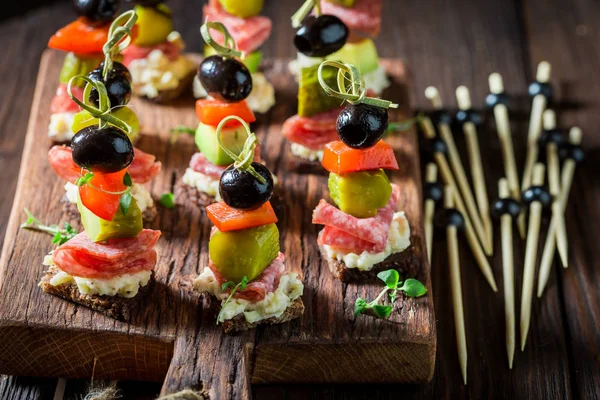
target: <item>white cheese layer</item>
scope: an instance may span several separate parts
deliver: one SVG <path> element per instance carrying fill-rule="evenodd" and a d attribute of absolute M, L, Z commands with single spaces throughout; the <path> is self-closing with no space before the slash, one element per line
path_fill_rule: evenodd
<path fill-rule="evenodd" d="M 182 179 L 182 182 L 187 185 L 195 188 L 199 191 L 215 197 L 216 201 L 220 201 L 219 186 L 219 180 L 193 170 L 192 168 L 187 168 L 185 173 Z"/>
<path fill-rule="evenodd" d="M 148 58 L 133 60 L 128 67 L 131 72 L 134 84 L 134 91 L 136 95 L 150 98 L 154 98 L 158 96 L 160 91 L 170 90 L 178 87 L 182 79 L 183 79 L 195 70 L 196 66 L 194 62 L 184 56 L 179 56 L 175 61 L 171 61 L 160 49 L 156 49 L 149 53 Z"/>
<path fill-rule="evenodd" d="M 140 210 L 142 212 L 154 206 L 154 202 L 152 197 L 149 191 L 142 185 L 134 183 L 131 189 L 131 195 L 135 199 Z M 66 196 L 69 202 L 75 204 L 77 203 L 79 194 L 79 189 L 77 185 L 67 182 L 64 187 Z"/>
<path fill-rule="evenodd" d="M 294 300 L 295 300 L 303 294 L 304 285 L 298 277 L 297 273 L 286 273 L 288 274 L 282 275 L 277 289 L 273 292 L 267 294 L 263 300 L 255 302 L 239 299 L 232 298 L 222 309 L 218 322 L 222 322 L 233 318 L 238 315 L 243 314 L 247 322 L 253 323 L 270 318 L 279 318 Z M 213 273 L 207 266 L 203 271 L 195 280 L 193 286 L 196 291 L 209 293 L 222 300 L 223 305 L 229 295 L 221 291 Z"/>
<path fill-rule="evenodd" d="M 72 140 L 74 133 L 72 130 L 72 126 L 76 113 L 70 112 L 62 112 L 62 113 L 51 114 L 48 130 L 48 134 L 49 138 L 56 142 L 68 142 Z"/>
<path fill-rule="evenodd" d="M 323 157 L 323 150 L 313 150 L 297 143 L 291 143 L 291 153 L 295 156 L 312 161 L 321 161 Z"/>
<path fill-rule="evenodd" d="M 98 279 L 75 277 L 61 270 L 57 274 L 52 277 L 49 283 L 54 286 L 58 286 L 66 284 L 73 284 L 77 285 L 79 292 L 86 295 L 117 296 L 128 298 L 134 297 L 138 294 L 139 288 L 147 285 L 151 277 L 152 271 L 143 271 L 133 274 L 126 274 L 110 279 Z M 61 269 L 55 265 L 52 258 L 52 254 L 47 254 L 44 259 L 43 265 L 48 266 L 54 266 Z"/>
<path fill-rule="evenodd" d="M 404 212 L 396 212 L 390 226 L 388 239 L 385 249 L 381 252 L 376 253 L 364 252 L 360 254 L 348 253 L 327 245 L 322 245 L 328 258 L 343 261 L 347 268 L 355 268 L 361 271 L 368 271 L 372 269 L 374 265 L 383 261 L 392 254 L 402 252 L 410 246 L 410 228 Z"/>

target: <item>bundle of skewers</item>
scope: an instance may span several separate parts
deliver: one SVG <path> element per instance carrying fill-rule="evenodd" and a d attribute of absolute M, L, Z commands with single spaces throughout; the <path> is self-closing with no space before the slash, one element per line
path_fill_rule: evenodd
<path fill-rule="evenodd" d="M 434 225 L 446 231 L 451 290 L 459 361 L 464 383 L 467 383 L 467 346 L 458 245 L 459 235 L 464 235 L 478 267 L 493 291 L 498 290 L 489 260 L 493 255 L 493 219 L 499 223 L 500 231 L 506 334 L 506 346 L 509 369 L 513 366 L 516 338 L 516 325 L 514 273 L 523 272 L 520 314 L 520 345 L 524 351 L 530 324 L 537 261 L 541 260 L 537 277 L 537 296 L 541 298 L 548 282 L 556 251 L 564 268 L 568 266 L 568 244 L 564 215 L 576 166 L 584 159 L 581 147 L 582 131 L 577 127 L 572 127 L 567 137 L 557 125 L 555 112 L 547 106 L 552 102 L 552 89 L 550 82 L 551 65 L 543 60 L 538 67 L 535 81 L 528 88 L 532 101 L 527 138 L 527 156 L 520 183 L 513 142 L 508 108 L 511 98 L 505 91 L 501 75 L 495 72 L 489 76 L 490 93 L 486 96 L 486 106 L 491 110 L 502 151 L 504 175 L 497 183 L 499 198 L 490 204 L 484 176 L 477 129 L 483 122 L 482 114 L 473 108 L 468 88 L 462 85 L 456 89 L 458 112 L 454 116 L 443 106 L 439 92 L 435 87 L 428 87 L 424 92 L 435 110 L 421 119 L 421 129 L 428 142 L 433 161 L 426 166 L 424 190 L 425 231 L 428 257 L 431 264 Z M 513 228 L 526 243 L 524 260 L 515 260 L 513 253 Z M 453 127 L 464 135 L 468 156 L 468 164 L 463 162 L 453 136 Z M 542 233 L 542 214 L 544 209 L 549 210 L 550 218 L 541 255 L 537 244 Z"/>

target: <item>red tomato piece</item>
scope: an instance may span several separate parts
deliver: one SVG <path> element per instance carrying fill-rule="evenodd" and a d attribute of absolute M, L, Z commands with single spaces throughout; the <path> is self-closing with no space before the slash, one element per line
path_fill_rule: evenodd
<path fill-rule="evenodd" d="M 207 215 L 219 231 L 224 232 L 251 228 L 273 223 L 278 221 L 270 202 L 266 202 L 260 207 L 256 209 L 246 211 L 233 208 L 222 202 L 214 203 L 206 207 Z"/>
<path fill-rule="evenodd" d="M 385 169 L 398 170 L 399 168 L 393 149 L 390 145 L 381 140 L 375 146 L 364 149 L 354 149 L 339 141 L 330 142 L 325 146 L 322 164 L 327 171 L 339 174 L 360 171 L 379 169 L 380 168 Z"/>
<path fill-rule="evenodd" d="M 249 123 L 256 121 L 255 115 L 248 106 L 246 101 L 230 103 L 214 100 L 206 99 L 208 100 L 198 100 L 196 103 L 196 111 L 199 121 L 205 125 L 218 126 L 223 119 L 229 116 L 238 116 L 246 122 Z M 241 123 L 235 120 L 226 122 L 225 127 L 237 127 L 241 125 Z"/>
<path fill-rule="evenodd" d="M 97 216 L 108 221 L 112 220 L 119 207 L 121 194 L 112 194 L 106 192 L 122 192 L 127 188 L 123 183 L 123 178 L 128 169 L 123 170 L 115 173 L 105 174 L 95 173 L 89 184 L 84 185 L 79 187 L 79 193 L 82 204 Z"/>

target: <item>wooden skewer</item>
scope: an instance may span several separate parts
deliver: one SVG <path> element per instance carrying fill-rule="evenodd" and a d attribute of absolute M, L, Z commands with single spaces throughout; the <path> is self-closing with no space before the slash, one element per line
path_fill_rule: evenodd
<path fill-rule="evenodd" d="M 538 157 L 538 148 L 537 144 L 542 128 L 542 116 L 547 104 L 547 98 L 542 94 L 537 94 L 533 99 L 528 134 L 528 147 L 525 166 L 521 186 L 522 192 L 530 187 L 533 168 L 537 161 Z M 546 61 L 542 61 L 538 66 L 536 76 L 536 82 L 545 83 L 549 82 L 551 73 L 551 65 Z"/>
<path fill-rule="evenodd" d="M 434 221 L 435 209 L 435 200 L 428 197 L 425 201 L 425 215 L 424 217 L 426 242 L 427 248 L 427 254 L 429 263 L 431 266 L 431 258 L 433 242 Z M 426 168 L 426 183 L 433 183 L 437 182 L 437 167 L 435 163 L 429 163 Z"/>
<path fill-rule="evenodd" d="M 465 328 L 461 278 L 458 246 L 457 227 L 449 224 L 446 229 L 448 252 L 449 256 L 450 276 L 456 335 L 458 355 L 460 365 L 464 384 L 467 385 L 467 349 Z M 445 209 L 451 209 L 454 205 L 454 198 L 452 186 L 446 186 L 444 196 Z"/>
<path fill-rule="evenodd" d="M 550 223 L 542 255 L 539 274 L 538 285 L 538 297 L 541 297 L 548 281 L 556 247 L 557 221 L 553 215 Z M 576 165 L 575 160 L 567 159 L 564 163 L 561 176 L 561 184 L 560 199 L 561 209 L 563 216 L 569 196 Z M 569 140 L 571 144 L 579 145 L 581 143 L 582 135 L 581 129 L 577 127 L 572 127 L 569 133 Z M 568 265 L 562 264 L 566 267 Z"/>
<path fill-rule="evenodd" d="M 530 205 L 529 218 L 524 266 L 523 284 L 522 288 L 520 326 L 521 342 L 521 350 L 524 350 L 525 345 L 530 324 L 532 297 L 534 274 L 538 243 L 542 210 L 542 204 L 538 201 L 533 201 Z M 544 165 L 539 163 L 534 166 L 533 175 L 533 185 L 538 186 L 543 185 L 545 169 Z"/>
<path fill-rule="evenodd" d="M 471 221 L 465 207 L 462 197 L 461 197 L 447 160 L 444 154 L 440 153 L 435 153 L 434 158 L 439 168 L 444 184 L 451 187 L 456 207 L 461 213 L 465 221 L 465 233 L 468 243 L 480 269 L 486 279 L 494 292 L 498 290 L 491 267 L 487 259 L 471 223 Z M 424 118 L 421 123 L 426 139 L 432 139 L 436 137 L 435 130 L 429 118 Z"/>
<path fill-rule="evenodd" d="M 560 199 L 560 170 L 557 143 L 548 140 L 546 147 L 548 172 L 549 192 L 553 196 L 552 211 L 552 218 L 555 222 L 556 237 L 559 254 L 564 267 L 568 265 L 568 245 L 563 208 Z M 545 130 L 552 130 L 556 128 L 556 116 L 554 110 L 548 109 L 543 113 L 543 122 Z"/>
<path fill-rule="evenodd" d="M 509 214 L 505 214 L 500 217 L 501 226 L 503 275 L 504 287 L 505 318 L 506 330 L 506 346 L 509 368 L 512 369 L 513 363 L 516 339 L 515 328 L 515 307 L 514 284 L 514 264 L 513 249 L 512 226 L 512 216 Z M 508 180 L 503 178 L 499 180 L 499 198 L 504 199 L 510 197 Z"/>
<path fill-rule="evenodd" d="M 495 105 L 493 109 L 497 131 L 501 143 L 502 149 L 505 173 L 511 197 L 518 201 L 521 201 L 521 191 L 518 179 L 518 173 L 516 164 L 512 137 L 509 119 L 508 109 L 506 105 L 500 103 Z M 489 77 L 489 83 L 490 93 L 498 95 L 504 93 L 504 86 L 502 76 L 498 73 L 492 73 Z M 521 238 L 525 239 L 525 215 L 523 212 L 517 220 L 517 224 Z"/>
<path fill-rule="evenodd" d="M 490 249 L 493 247 L 493 231 L 489 207 L 489 203 L 483 170 L 476 126 L 472 121 L 464 122 L 463 129 L 465 135 L 475 192 L 478 207 L 480 215 L 486 235 L 487 243 Z M 472 108 L 471 100 L 469 91 L 466 86 L 459 86 L 456 90 L 456 96 L 458 105 L 461 110 L 466 111 Z"/>
<path fill-rule="evenodd" d="M 493 247 L 488 243 L 486 233 L 477 208 L 473 194 L 469 185 L 466 173 L 464 168 L 450 128 L 447 123 L 441 122 L 438 125 L 440 136 L 445 143 L 448 149 L 448 157 L 461 193 L 476 233 L 484 247 L 485 253 L 490 257 L 493 252 Z M 434 108 L 438 109 L 442 109 L 442 103 L 440 95 L 436 87 L 431 86 L 425 89 L 425 95 L 431 102 Z"/>

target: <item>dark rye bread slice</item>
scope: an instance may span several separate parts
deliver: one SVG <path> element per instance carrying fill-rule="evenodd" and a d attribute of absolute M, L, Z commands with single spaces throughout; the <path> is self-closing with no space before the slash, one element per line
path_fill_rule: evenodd
<path fill-rule="evenodd" d="M 159 91 L 157 96 L 152 98 L 145 96 L 142 97 L 156 104 L 166 104 L 171 102 L 181 97 L 192 93 L 193 84 L 193 80 L 196 74 L 196 70 L 192 69 L 184 78 L 180 80 L 178 85 L 176 88 L 165 90 Z"/>
<path fill-rule="evenodd" d="M 330 270 L 334 276 L 344 282 L 361 281 L 375 280 L 379 272 L 390 269 L 396 269 L 402 274 L 409 274 L 414 269 L 413 265 L 418 265 L 413 253 L 413 245 L 401 252 L 392 254 L 383 261 L 374 265 L 372 269 L 368 271 L 362 271 L 355 268 L 348 268 L 343 261 L 329 258 L 326 253 L 323 246 L 319 244 L 319 247 L 322 259 L 326 261 Z"/>
<path fill-rule="evenodd" d="M 279 318 L 270 318 L 252 323 L 248 323 L 242 313 L 229 320 L 224 321 L 222 324 L 224 332 L 227 333 L 249 330 L 257 326 L 266 324 L 270 325 L 284 323 L 290 321 L 303 315 L 304 311 L 304 305 L 301 297 L 299 297 L 290 304 Z"/>
<path fill-rule="evenodd" d="M 92 309 L 112 318 L 123 321 L 128 321 L 132 313 L 138 306 L 140 299 L 144 297 L 150 290 L 154 282 L 154 270 L 147 285 L 139 289 L 138 294 L 132 298 L 126 298 L 118 296 L 109 296 L 87 295 L 80 293 L 76 284 L 70 283 L 57 286 L 50 285 L 50 279 L 60 271 L 56 266 L 50 266 L 48 270 L 41 280 L 39 284 L 43 291 L 61 298 Z"/>
<path fill-rule="evenodd" d="M 174 195 L 176 203 L 180 205 L 191 203 L 196 205 L 200 207 L 205 207 L 215 202 L 215 197 L 208 194 L 200 191 L 195 187 L 190 186 L 180 181 L 175 185 L 174 191 Z"/>
<path fill-rule="evenodd" d="M 80 219 L 80 214 L 76 204 L 69 202 L 65 194 L 61 200 L 63 204 L 63 211 L 71 221 Z M 158 210 L 155 203 L 153 206 L 148 208 L 143 212 L 142 217 L 145 223 L 152 223 L 158 214 Z"/>
<path fill-rule="evenodd" d="M 313 161 L 299 157 L 293 154 L 289 146 L 288 147 L 287 154 L 289 169 L 297 173 L 302 174 L 311 174 L 328 175 L 329 173 L 322 165 L 319 160 Z"/>

